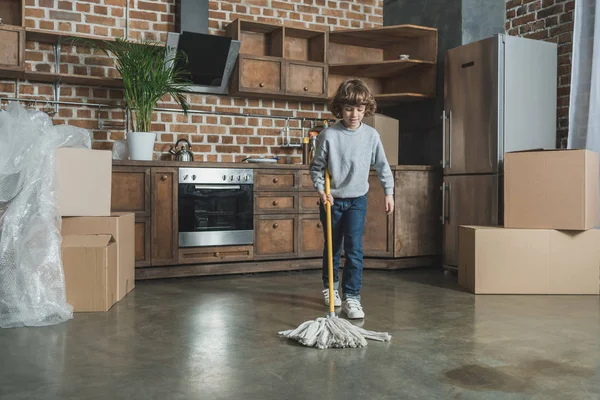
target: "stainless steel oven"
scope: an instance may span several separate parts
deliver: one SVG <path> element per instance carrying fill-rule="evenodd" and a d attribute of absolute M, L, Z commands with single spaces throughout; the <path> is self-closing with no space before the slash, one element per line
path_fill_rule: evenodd
<path fill-rule="evenodd" d="M 178 199 L 179 247 L 188 247 L 253 244 L 253 169 L 215 168 L 179 168 Z"/>

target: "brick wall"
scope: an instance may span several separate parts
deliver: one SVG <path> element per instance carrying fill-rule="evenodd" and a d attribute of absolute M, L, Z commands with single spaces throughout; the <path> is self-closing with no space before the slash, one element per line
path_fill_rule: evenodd
<path fill-rule="evenodd" d="M 557 94 L 558 98 L 557 107 L 557 146 L 566 145 L 565 139 L 568 132 L 569 95 L 570 91 L 573 23 L 574 0 L 507 0 L 506 5 L 506 30 L 508 34 L 549 41 L 558 43 L 558 87 Z"/>
<path fill-rule="evenodd" d="M 25 27 L 83 33 L 101 36 L 124 36 L 126 31 L 129 37 L 165 41 L 167 32 L 174 31 L 175 0 L 81 0 L 77 1 L 49 0 L 25 0 Z M 280 129 L 285 126 L 285 120 L 205 115 L 184 115 L 180 113 L 155 112 L 152 129 L 158 133 L 155 158 L 168 158 L 167 150 L 180 137 L 190 141 L 197 160 L 214 161 L 237 161 L 249 155 L 267 155 L 290 154 L 294 162 L 300 162 L 299 150 L 280 147 Z M 270 23 L 279 23 L 306 28 L 325 29 L 374 27 L 383 25 L 383 0 L 361 0 L 355 1 L 333 0 L 231 0 L 209 2 L 209 29 L 211 34 L 224 34 L 223 28 L 229 22 L 240 16 Z M 189 95 L 192 109 L 263 115 L 279 115 L 292 117 L 325 118 L 330 116 L 324 103 L 262 100 L 204 95 Z M 124 130 L 98 130 L 98 120 L 108 120 L 114 123 L 124 123 L 123 111 L 118 108 L 102 110 L 92 108 L 60 106 L 58 114 L 53 117 L 55 123 L 76 125 L 90 130 L 94 138 L 93 148 L 110 149 L 114 140 L 124 139 Z M 107 76 L 118 76 L 110 61 L 104 54 L 97 54 L 84 47 L 62 46 L 60 72 Z M 114 102 L 123 98 L 120 90 L 62 85 L 59 100 L 83 102 Z M 52 85 L 0 79 L 0 96 L 15 96 L 42 99 L 52 99 Z M 26 69 L 34 71 L 54 71 L 54 57 L 52 45 L 28 41 L 26 51 Z M 129 1 L 129 20 L 126 19 L 126 1 Z M 290 121 L 290 127 L 299 127 L 299 121 Z M 175 107 L 174 103 L 166 102 L 160 106 Z M 48 110 L 42 102 L 36 108 Z"/>

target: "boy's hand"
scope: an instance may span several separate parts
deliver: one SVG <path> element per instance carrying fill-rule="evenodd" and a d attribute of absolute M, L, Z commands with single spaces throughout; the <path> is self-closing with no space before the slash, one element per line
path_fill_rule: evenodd
<path fill-rule="evenodd" d="M 394 196 L 392 195 L 386 195 L 385 198 L 385 205 L 386 215 L 390 215 L 393 213 L 394 209 Z"/>
<path fill-rule="evenodd" d="M 327 195 L 326 194 L 323 190 L 322 192 L 318 193 L 320 194 L 321 202 L 324 206 L 329 200 L 329 202 L 332 206 L 334 202 L 334 200 L 331 194 Z"/>

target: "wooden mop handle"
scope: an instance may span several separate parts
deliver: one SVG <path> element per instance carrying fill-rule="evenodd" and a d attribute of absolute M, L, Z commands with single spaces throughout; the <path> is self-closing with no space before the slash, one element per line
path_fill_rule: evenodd
<path fill-rule="evenodd" d="M 334 294 L 333 267 L 332 240 L 332 230 L 331 209 L 331 205 L 328 200 L 325 205 L 326 209 L 327 229 L 327 245 L 328 267 L 329 295 L 329 306 L 330 316 L 335 316 L 334 306 L 335 300 Z M 330 178 L 328 168 L 325 171 L 325 192 L 327 196 L 330 194 Z"/>

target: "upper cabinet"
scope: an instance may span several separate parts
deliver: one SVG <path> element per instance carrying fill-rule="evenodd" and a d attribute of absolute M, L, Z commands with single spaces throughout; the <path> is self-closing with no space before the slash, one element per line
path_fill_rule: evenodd
<path fill-rule="evenodd" d="M 436 97 L 436 70 L 438 47 L 438 29 L 411 25 L 400 25 L 361 30 L 345 30 L 330 32 L 328 47 L 329 77 L 329 96 L 333 95 L 340 83 L 351 77 L 361 78 L 367 83 L 375 95 L 377 103 L 395 103 Z"/>
<path fill-rule="evenodd" d="M 226 35 L 241 42 L 240 54 L 230 87 L 231 95 L 236 96 L 299 100 L 325 101 L 334 94 L 338 86 L 346 79 L 354 77 L 363 79 L 375 94 L 377 102 L 386 104 L 436 97 L 436 70 L 438 46 L 438 29 L 411 25 L 403 25 L 359 30 L 355 29 L 329 32 L 295 28 L 282 25 L 264 23 L 240 19 L 236 19 L 226 27 Z"/>
<path fill-rule="evenodd" d="M 230 86 L 230 94 L 234 96 L 291 99 L 306 101 L 311 100 L 325 100 L 327 96 L 327 32 L 295 28 L 240 19 L 236 19 L 226 27 L 226 34 L 233 39 L 241 41 L 240 53 Z"/>

